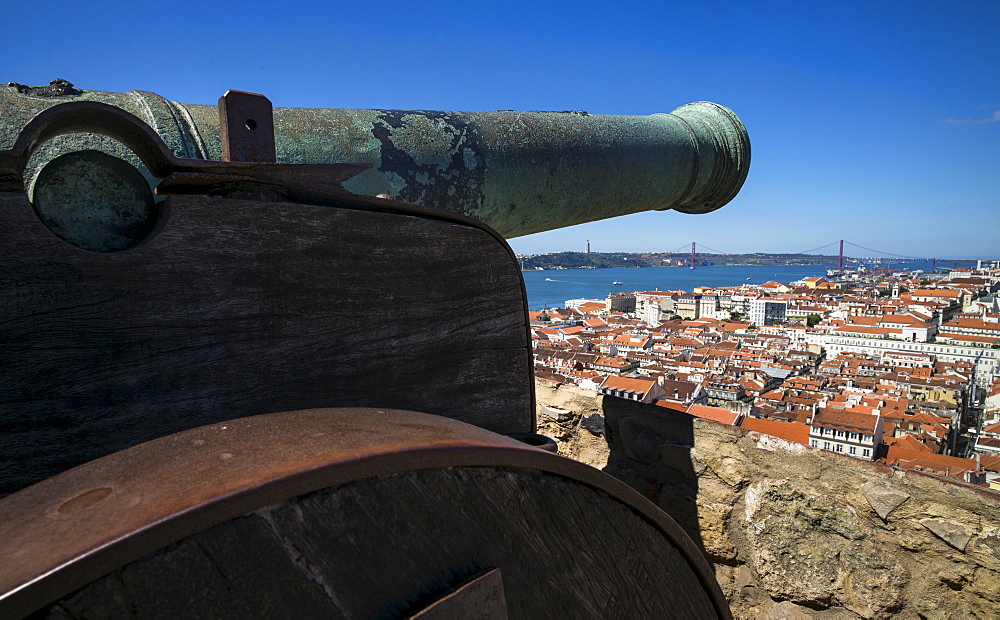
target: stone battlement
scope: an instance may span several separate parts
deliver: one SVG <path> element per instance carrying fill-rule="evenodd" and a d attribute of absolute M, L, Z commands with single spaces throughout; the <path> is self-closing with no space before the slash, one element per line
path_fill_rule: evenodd
<path fill-rule="evenodd" d="M 536 380 L 539 431 L 560 441 L 560 452 L 599 467 L 629 484 L 674 517 L 706 553 L 737 618 L 961 617 L 992 617 L 1000 604 L 1000 493 L 918 472 L 904 471 L 808 447 L 654 406 L 605 396 L 575 387 Z"/>

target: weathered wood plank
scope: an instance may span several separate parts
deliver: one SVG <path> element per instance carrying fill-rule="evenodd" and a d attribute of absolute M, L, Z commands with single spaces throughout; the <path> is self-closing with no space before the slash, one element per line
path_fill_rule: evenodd
<path fill-rule="evenodd" d="M 345 618 L 344 613 L 336 607 L 319 585 L 309 579 L 288 552 L 269 532 L 264 520 L 243 518 L 230 521 L 212 530 L 211 535 L 192 537 L 144 560 L 127 566 L 108 577 L 100 579 L 53 607 L 48 616 L 63 613 L 72 618 L 107 618 L 122 617 L 175 619 L 180 618 Z"/>
<path fill-rule="evenodd" d="M 331 584 L 380 583 L 377 593 L 362 587 L 345 588 L 340 601 L 363 617 L 389 617 L 407 611 L 406 604 L 420 606 L 485 568 L 497 567 L 502 570 L 507 608 L 511 618 L 564 617 L 622 618 L 713 617 L 711 604 L 686 561 L 661 533 L 617 501 L 576 482 L 525 471 L 465 467 L 448 471 L 430 470 L 368 480 L 310 496 L 272 511 L 269 517 L 288 544 L 294 546 Z M 366 558 L 361 563 L 345 562 L 348 557 Z"/>
<path fill-rule="evenodd" d="M 98 580 L 49 609 L 81 613 L 83 600 L 94 604 L 84 616 L 115 616 L 135 605 L 153 611 L 189 588 L 190 614 L 200 615 L 200 606 L 213 612 L 226 606 L 260 615 L 254 607 L 267 600 L 266 615 L 279 614 L 307 618 L 315 607 L 281 596 L 290 589 L 289 560 L 300 580 L 319 587 L 336 610 L 332 615 L 365 618 L 401 618 L 425 608 L 484 570 L 499 567 L 507 612 L 511 618 L 710 618 L 718 615 L 690 564 L 664 534 L 623 503 L 576 481 L 539 471 L 480 467 L 463 467 L 414 471 L 356 481 L 304 496 L 206 530 Z M 240 587 L 202 587 L 215 582 L 204 571 L 215 565 L 223 576 L 255 579 L 259 593 Z M 273 578 L 245 566 L 257 561 L 278 567 Z M 235 549 L 261 548 L 243 560 Z"/>
<path fill-rule="evenodd" d="M 87 253 L 62 242 L 42 225 L 21 193 L 0 194 L 0 245 L 0 446 L 0 495 L 115 450 L 194 426 L 272 411 L 341 406 L 393 407 L 447 415 L 502 433 L 532 431 L 531 359 L 520 273 L 507 248 L 482 229 L 408 216 L 286 204 L 187 197 L 168 199 L 169 218 L 160 234 L 142 246 L 116 254 Z"/>

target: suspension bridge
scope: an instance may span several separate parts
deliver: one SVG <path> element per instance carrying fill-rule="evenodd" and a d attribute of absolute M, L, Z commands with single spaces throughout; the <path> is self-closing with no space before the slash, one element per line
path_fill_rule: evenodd
<path fill-rule="evenodd" d="M 925 262 L 931 264 L 931 272 L 935 271 L 939 262 L 943 265 L 955 268 L 965 264 L 977 264 L 980 259 L 961 259 L 907 256 L 870 248 L 841 239 L 824 245 L 799 252 L 781 253 L 773 253 L 777 255 L 792 256 L 815 254 L 824 249 L 838 247 L 837 260 L 837 270 L 844 270 L 845 259 L 858 261 L 875 259 L 902 262 Z M 693 241 L 690 244 L 690 268 L 695 268 L 699 251 L 721 255 L 730 255 L 743 256 L 747 253 L 721 251 Z M 685 244 L 668 253 L 675 254 L 686 253 L 689 244 Z M 871 254 L 862 255 L 860 250 Z M 996 262 L 991 260 L 984 260 L 981 262 Z M 849 253 L 845 253 L 846 246 Z"/>

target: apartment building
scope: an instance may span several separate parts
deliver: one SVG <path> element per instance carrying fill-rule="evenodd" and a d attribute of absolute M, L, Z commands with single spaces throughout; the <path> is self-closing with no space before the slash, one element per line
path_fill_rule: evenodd
<path fill-rule="evenodd" d="M 883 432 L 883 420 L 881 414 L 855 413 L 840 409 L 819 408 L 810 423 L 809 440 L 811 446 L 867 460 L 875 460 L 875 447 L 881 443 Z"/>
<path fill-rule="evenodd" d="M 788 302 L 784 300 L 774 300 L 767 298 L 761 298 L 750 301 L 750 319 L 751 323 L 757 326 L 773 325 L 781 323 L 786 320 L 788 306 Z"/>

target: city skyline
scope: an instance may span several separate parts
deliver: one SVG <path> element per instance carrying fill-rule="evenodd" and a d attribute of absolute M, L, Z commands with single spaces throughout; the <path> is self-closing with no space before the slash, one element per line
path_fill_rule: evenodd
<path fill-rule="evenodd" d="M 697 244 L 685 244 L 672 250 L 662 249 L 642 250 L 638 251 L 612 250 L 595 251 L 591 249 L 590 239 L 586 239 L 584 250 L 571 248 L 546 252 L 514 252 L 518 256 L 540 256 L 569 253 L 620 255 L 624 254 L 635 255 L 670 255 L 685 259 L 690 255 L 692 247 L 698 257 L 725 256 L 787 256 L 791 257 L 810 256 L 836 260 L 839 254 L 839 242 L 844 242 L 843 260 L 875 260 L 887 263 L 896 262 L 916 262 L 939 261 L 941 268 L 945 268 L 952 262 L 966 266 L 975 261 L 983 263 L 1000 263 L 1000 259 L 990 258 L 962 258 L 935 256 L 904 256 L 881 252 L 876 249 L 857 246 L 846 240 L 838 240 L 805 252 L 768 252 L 758 251 L 736 252 L 722 252 Z"/>
<path fill-rule="evenodd" d="M 614 7 L 592 2 L 524 5 L 444 2 L 413 6 L 307 4 L 277 11 L 271 3 L 174 4 L 169 12 L 119 2 L 88 6 L 61 1 L 15 4 L 6 38 L 4 79 L 33 85 L 64 77 L 85 90 L 150 90 L 184 103 L 213 103 L 226 88 L 261 92 L 277 106 L 473 110 L 584 110 L 596 114 L 652 114 L 696 100 L 714 101 L 733 109 L 749 129 L 753 160 L 744 189 L 730 204 L 710 214 L 694 216 L 671 212 L 647 212 L 509 240 L 516 253 L 575 251 L 590 239 L 592 251 L 667 251 L 692 241 L 730 253 L 795 253 L 841 239 L 899 256 L 990 259 L 1000 257 L 995 231 L 1000 229 L 1000 71 L 999 4 L 979 0 L 950 6 L 930 2 L 840 3 L 833 5 L 787 2 L 714 3 L 711 7 L 635 1 Z M 48 37 L 40 47 L 32 23 L 53 31 L 88 35 Z"/>

